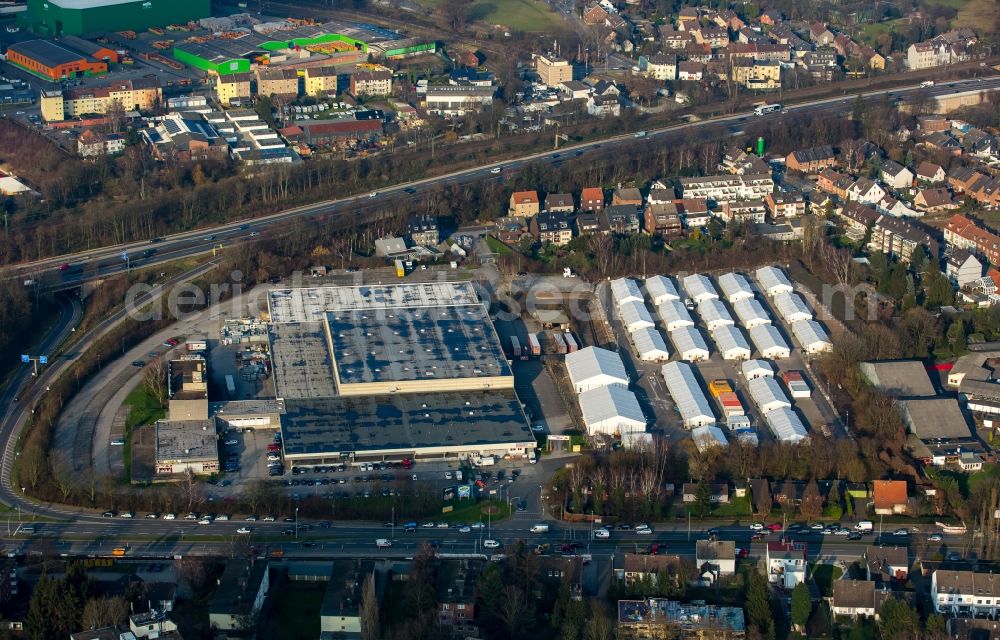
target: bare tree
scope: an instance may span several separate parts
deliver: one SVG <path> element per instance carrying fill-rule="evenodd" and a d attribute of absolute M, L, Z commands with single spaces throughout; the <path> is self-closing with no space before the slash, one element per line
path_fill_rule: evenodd
<path fill-rule="evenodd" d="M 147 392 L 156 399 L 161 405 L 165 405 L 167 401 L 168 390 L 166 378 L 167 374 L 165 360 L 162 358 L 156 358 L 146 365 L 143 371 L 143 385 Z"/>
<path fill-rule="evenodd" d="M 588 244 L 589 248 L 593 252 L 598 273 L 603 276 L 608 275 L 614 254 L 614 239 L 610 234 L 596 233 L 590 237 Z"/>
<path fill-rule="evenodd" d="M 369 573 L 365 579 L 362 589 L 361 610 L 360 614 L 361 634 L 363 640 L 377 640 L 379 635 L 379 617 L 378 604 L 375 586 L 374 573 Z"/>
<path fill-rule="evenodd" d="M 614 626 L 611 620 L 605 611 L 604 606 L 600 601 L 595 599 L 591 601 L 591 614 L 590 618 L 584 626 L 583 635 L 584 640 L 611 640 L 614 636 Z"/>
<path fill-rule="evenodd" d="M 503 592 L 504 596 L 503 601 L 500 605 L 500 617 L 508 632 L 508 636 L 511 640 L 515 640 L 518 636 L 528 606 L 523 590 L 513 585 L 509 585 L 504 588 Z"/>
<path fill-rule="evenodd" d="M 100 598 L 92 598 L 87 600 L 81 615 L 81 623 L 84 628 L 95 629 L 121 624 L 126 619 L 129 609 L 128 604 L 124 598 L 119 596 Z"/>
<path fill-rule="evenodd" d="M 64 503 L 76 489 L 78 485 L 79 480 L 74 472 L 71 458 L 67 451 L 57 451 L 52 453 L 51 458 L 51 462 L 52 478 L 60 492 Z"/>

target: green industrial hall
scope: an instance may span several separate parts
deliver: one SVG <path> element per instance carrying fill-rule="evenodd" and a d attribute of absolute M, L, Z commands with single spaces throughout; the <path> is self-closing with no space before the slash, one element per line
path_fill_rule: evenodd
<path fill-rule="evenodd" d="M 51 36 L 96 34 L 101 32 L 126 30 L 143 31 L 152 26 L 165 26 L 169 24 L 180 24 L 210 16 L 210 0 L 27 0 L 27 10 L 17 16 L 20 25 L 40 35 Z"/>

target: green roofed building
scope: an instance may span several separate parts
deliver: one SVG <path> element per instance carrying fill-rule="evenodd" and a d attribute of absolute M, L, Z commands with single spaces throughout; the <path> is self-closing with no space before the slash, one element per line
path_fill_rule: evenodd
<path fill-rule="evenodd" d="M 126 30 L 142 31 L 152 26 L 162 26 L 196 20 L 210 16 L 210 0 L 27 0 L 27 10 L 19 14 L 17 20 L 20 25 L 36 33 L 48 36 L 75 35 Z"/>

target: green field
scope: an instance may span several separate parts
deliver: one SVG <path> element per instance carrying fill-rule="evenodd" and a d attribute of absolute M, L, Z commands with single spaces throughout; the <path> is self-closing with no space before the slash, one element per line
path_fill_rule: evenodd
<path fill-rule="evenodd" d="M 469 15 L 470 21 L 481 21 L 491 25 L 501 25 L 517 31 L 532 32 L 541 32 L 550 31 L 558 22 L 558 16 L 543 3 L 536 0 L 473 0 Z M 418 0 L 419 3 L 429 8 L 436 8 L 441 0 Z"/>

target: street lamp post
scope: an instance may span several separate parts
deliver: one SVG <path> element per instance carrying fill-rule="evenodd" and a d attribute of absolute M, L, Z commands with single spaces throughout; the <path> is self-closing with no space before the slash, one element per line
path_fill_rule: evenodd
<path fill-rule="evenodd" d="M 298 521 L 297 523 L 299 507 L 295 507 L 295 535 L 296 541 L 298 538 Z"/>

